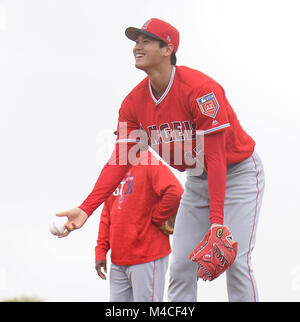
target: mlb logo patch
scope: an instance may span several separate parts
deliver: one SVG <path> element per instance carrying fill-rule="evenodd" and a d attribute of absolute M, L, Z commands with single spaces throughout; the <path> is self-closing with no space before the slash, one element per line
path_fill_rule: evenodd
<path fill-rule="evenodd" d="M 211 93 L 206 95 L 200 98 L 198 98 L 196 99 L 202 113 L 203 114 L 210 117 L 215 118 L 219 108 L 219 105 L 215 96 L 213 92 Z"/>

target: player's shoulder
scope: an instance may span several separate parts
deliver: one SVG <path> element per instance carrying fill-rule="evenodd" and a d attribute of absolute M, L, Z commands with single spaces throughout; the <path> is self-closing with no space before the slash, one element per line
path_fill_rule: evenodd
<path fill-rule="evenodd" d="M 128 115 L 128 113 L 134 113 L 130 115 L 133 115 L 135 112 L 134 106 L 140 105 L 139 104 L 139 103 L 145 96 L 147 92 L 148 86 L 148 77 L 146 77 L 139 83 L 127 94 L 123 100 L 121 105 L 120 112 L 125 113 Z"/>
<path fill-rule="evenodd" d="M 148 90 L 149 86 L 149 78 L 147 77 L 145 77 L 142 81 L 135 86 L 127 95 L 125 98 L 125 100 L 128 99 L 133 98 L 144 95 L 144 92 Z"/>
<path fill-rule="evenodd" d="M 207 86 L 208 83 L 212 86 L 219 86 L 219 85 L 213 78 L 202 72 L 198 70 L 184 66 L 176 66 L 176 75 L 178 80 L 182 83 L 191 88 L 199 89 L 199 88 Z"/>

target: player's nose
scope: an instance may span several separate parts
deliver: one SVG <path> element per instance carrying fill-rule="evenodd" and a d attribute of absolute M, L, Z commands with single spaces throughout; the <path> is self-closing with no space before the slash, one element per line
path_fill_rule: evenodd
<path fill-rule="evenodd" d="M 135 42 L 134 51 L 142 49 L 142 42 L 138 40 Z"/>

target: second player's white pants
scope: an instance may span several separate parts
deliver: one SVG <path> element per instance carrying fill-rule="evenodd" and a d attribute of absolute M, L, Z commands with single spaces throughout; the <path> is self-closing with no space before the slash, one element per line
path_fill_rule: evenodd
<path fill-rule="evenodd" d="M 168 255 L 159 259 L 149 262 L 135 265 L 119 266 L 111 263 L 110 276 L 110 302 L 162 302 L 163 300 L 166 274 L 168 267 Z"/>

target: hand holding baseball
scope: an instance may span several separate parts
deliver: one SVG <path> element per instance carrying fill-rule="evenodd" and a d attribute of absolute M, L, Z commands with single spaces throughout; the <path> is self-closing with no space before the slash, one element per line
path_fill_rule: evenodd
<path fill-rule="evenodd" d="M 65 237 L 73 230 L 81 228 L 85 222 L 87 220 L 88 216 L 84 211 L 79 208 L 74 208 L 69 210 L 61 212 L 56 214 L 57 217 L 67 217 L 67 221 L 64 225 L 65 231 L 57 236 L 61 237 Z"/>
<path fill-rule="evenodd" d="M 56 217 L 51 223 L 49 228 L 51 233 L 54 235 L 60 236 L 61 235 L 65 232 L 66 229 L 65 226 L 64 226 L 67 220 L 67 218 L 62 218 Z"/>

